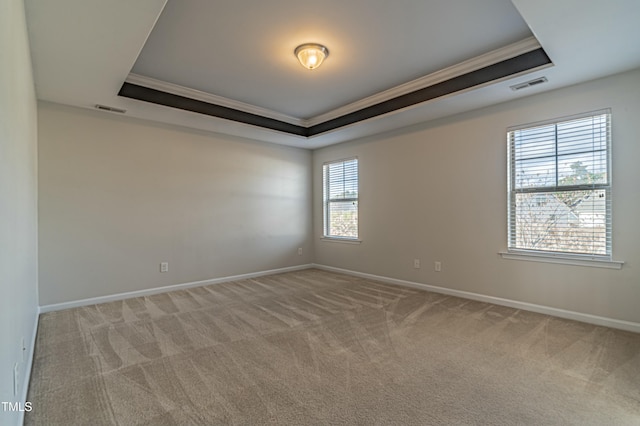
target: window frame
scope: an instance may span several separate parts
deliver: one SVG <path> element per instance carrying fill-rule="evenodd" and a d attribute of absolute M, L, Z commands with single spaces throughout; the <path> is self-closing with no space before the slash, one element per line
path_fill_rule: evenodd
<path fill-rule="evenodd" d="M 360 166 L 358 156 L 354 156 L 335 160 L 327 161 L 322 164 L 322 209 L 323 225 L 322 239 L 328 241 L 332 241 L 348 243 L 360 243 L 360 216 L 359 209 L 360 205 L 359 201 L 360 195 Z M 330 211 L 329 206 L 332 201 L 328 196 L 330 193 L 330 181 L 327 176 L 328 170 L 328 166 L 337 164 L 350 162 L 355 160 L 356 164 L 357 194 L 357 198 L 346 198 L 336 199 L 332 202 L 356 202 L 356 237 L 348 236 L 332 235 L 329 233 L 330 219 Z"/>
<path fill-rule="evenodd" d="M 612 261 L 612 202 L 611 195 L 613 186 L 611 161 L 612 157 L 612 114 L 610 108 L 599 110 L 532 123 L 509 127 L 507 133 L 507 251 L 500 253 L 503 258 L 538 261 L 557 263 L 566 263 L 575 265 L 594 266 L 620 269 L 622 262 Z M 553 158 L 556 163 L 556 185 L 549 186 L 541 185 L 529 187 L 517 187 L 516 165 L 517 167 L 515 141 L 512 137 L 513 132 L 551 125 L 557 126 L 564 123 L 583 118 L 600 116 L 607 114 L 606 165 L 607 183 L 601 183 L 566 185 L 558 185 L 558 160 L 563 154 L 558 154 L 558 137 L 557 132 L 553 141 L 556 151 Z M 516 195 L 523 193 L 559 193 L 580 190 L 604 190 L 606 195 L 605 208 L 605 254 L 591 253 L 577 253 L 566 251 L 558 251 L 517 247 L 516 219 L 517 215 L 516 204 Z"/>

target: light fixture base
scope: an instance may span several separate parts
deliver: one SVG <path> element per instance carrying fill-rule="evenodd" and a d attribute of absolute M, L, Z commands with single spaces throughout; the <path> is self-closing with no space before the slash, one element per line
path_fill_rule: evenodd
<path fill-rule="evenodd" d="M 294 53 L 302 66 L 310 70 L 312 70 L 320 66 L 324 60 L 329 56 L 329 50 L 325 46 L 315 43 L 305 43 L 295 48 Z"/>

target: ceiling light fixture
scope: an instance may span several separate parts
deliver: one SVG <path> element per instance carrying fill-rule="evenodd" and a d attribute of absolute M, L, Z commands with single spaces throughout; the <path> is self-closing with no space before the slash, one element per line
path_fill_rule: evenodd
<path fill-rule="evenodd" d="M 298 46 L 294 51 L 294 53 L 303 67 L 312 70 L 320 66 L 326 57 L 328 57 L 329 53 L 328 49 L 323 45 L 312 43 L 308 43 Z"/>

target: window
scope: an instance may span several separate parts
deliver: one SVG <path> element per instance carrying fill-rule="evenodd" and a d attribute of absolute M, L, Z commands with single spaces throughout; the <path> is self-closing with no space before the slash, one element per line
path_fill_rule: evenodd
<path fill-rule="evenodd" d="M 595 258 L 611 259 L 611 174 L 610 165 L 611 139 L 610 110 L 604 110 L 554 121 L 508 129 L 509 162 L 508 245 L 509 251 L 526 251 L 573 255 L 588 255 Z"/>
<path fill-rule="evenodd" d="M 350 239 L 354 240 L 358 238 L 358 159 L 354 158 L 323 164 L 323 192 L 324 236 L 330 238 Z"/>

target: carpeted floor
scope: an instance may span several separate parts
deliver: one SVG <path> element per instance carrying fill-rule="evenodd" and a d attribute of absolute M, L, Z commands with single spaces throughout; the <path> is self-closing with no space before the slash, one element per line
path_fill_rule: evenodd
<path fill-rule="evenodd" d="M 26 425 L 211 425 L 215 424 L 368 425 L 518 425 L 640 425 L 640 335 L 453 297 L 313 269 L 44 314 L 41 316 L 28 399 L 34 410 L 26 414 Z"/>

